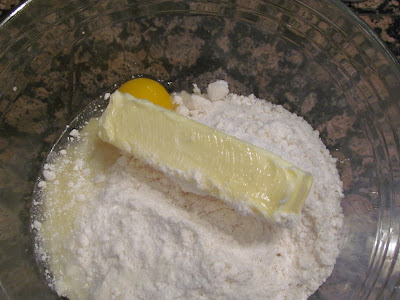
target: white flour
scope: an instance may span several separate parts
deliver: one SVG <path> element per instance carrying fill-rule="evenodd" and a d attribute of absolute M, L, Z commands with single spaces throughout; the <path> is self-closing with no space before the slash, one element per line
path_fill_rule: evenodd
<path fill-rule="evenodd" d="M 32 225 L 43 235 L 43 247 L 38 247 L 38 253 L 42 253 L 54 275 L 54 286 L 57 292 L 72 299 L 307 299 L 331 274 L 338 252 L 338 245 L 343 216 L 340 209 L 341 185 L 335 164 L 316 132 L 302 119 L 277 106 L 251 96 L 245 97 L 227 93 L 225 84 L 220 83 L 208 88 L 213 102 L 201 96 L 197 87 L 194 97 L 184 93 L 174 96 L 179 106 L 177 111 L 200 122 L 275 153 L 314 176 L 313 186 L 302 213 L 301 223 L 293 229 L 277 228 L 248 216 L 242 216 L 217 199 L 183 192 L 174 182 L 135 159 L 123 154 L 106 170 L 94 172 L 84 156 L 65 164 L 65 157 L 76 150 L 69 148 L 55 164 L 45 170 L 46 184 L 41 184 L 45 194 L 43 201 L 48 204 L 43 222 Z M 61 208 L 54 194 L 45 191 L 60 178 L 61 171 L 70 162 L 75 174 L 68 179 L 68 208 Z M 66 215 L 71 224 L 64 232 L 53 232 L 56 216 Z M 74 131 L 72 135 L 85 141 L 85 136 Z M 49 204 L 52 200 L 58 204 Z"/>

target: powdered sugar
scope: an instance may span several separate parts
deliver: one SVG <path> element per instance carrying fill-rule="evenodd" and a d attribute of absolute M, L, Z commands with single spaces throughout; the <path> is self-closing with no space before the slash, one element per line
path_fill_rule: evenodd
<path fill-rule="evenodd" d="M 219 80 L 215 82 L 209 84 L 207 88 L 207 94 L 208 98 L 212 101 L 217 101 L 221 100 L 228 95 L 229 91 L 228 83 L 227 82 L 222 80 Z"/>
<path fill-rule="evenodd" d="M 249 216 L 242 216 L 215 198 L 187 193 L 167 177 L 141 162 L 99 142 L 96 136 L 96 121 L 92 120 L 77 145 L 71 147 L 45 170 L 56 174 L 44 187 L 45 216 L 43 222 L 34 226 L 42 235 L 42 245 L 39 249 L 54 275 L 54 286 L 57 292 L 72 299 L 258 299 L 305 299 L 315 291 L 330 274 L 338 254 L 338 243 L 342 220 L 340 204 L 341 185 L 333 159 L 320 140 L 317 133 L 301 118 L 290 113 L 280 106 L 276 106 L 252 96 L 246 97 L 230 94 L 212 101 L 197 90 L 195 95 L 181 93 L 174 96 L 178 112 L 241 139 L 278 154 L 295 165 L 314 174 L 314 183 L 303 210 L 300 224 L 292 229 L 277 228 Z M 53 184 L 55 179 L 69 188 L 65 199 L 54 199 L 63 188 Z"/>
<path fill-rule="evenodd" d="M 56 176 L 55 172 L 54 172 L 50 170 L 44 170 L 43 173 L 43 175 L 47 182 L 48 181 L 53 181 L 56 177 Z"/>

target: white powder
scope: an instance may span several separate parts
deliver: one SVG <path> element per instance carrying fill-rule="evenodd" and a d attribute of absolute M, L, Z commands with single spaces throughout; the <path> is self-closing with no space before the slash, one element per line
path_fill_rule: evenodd
<path fill-rule="evenodd" d="M 43 175 L 46 180 L 47 181 L 51 181 L 55 179 L 56 177 L 56 173 L 52 171 L 48 170 L 44 170 L 43 173 Z"/>
<path fill-rule="evenodd" d="M 208 98 L 212 101 L 217 101 L 221 100 L 228 95 L 229 91 L 228 83 L 227 82 L 222 80 L 219 80 L 215 82 L 209 84 L 207 88 L 207 92 Z"/>
<path fill-rule="evenodd" d="M 38 187 L 41 188 L 45 187 L 46 186 L 46 182 L 44 181 L 39 181 L 38 183 Z"/>
<path fill-rule="evenodd" d="M 76 137 L 80 137 L 78 136 L 80 135 L 78 130 L 74 129 L 69 133 L 70 136 L 78 138 Z"/>
<path fill-rule="evenodd" d="M 89 162 L 80 156 L 70 163 L 76 174 L 70 177 L 69 197 L 74 204 L 79 203 L 79 211 L 74 210 L 72 229 L 62 233 L 52 232 L 50 227 L 44 240 L 59 239 L 56 254 L 52 253 L 52 249 L 38 249 L 45 259 L 50 256 L 49 263 L 54 275 L 54 286 L 57 292 L 72 299 L 306 299 L 322 284 L 331 273 L 338 253 L 338 243 L 343 216 L 340 209 L 341 186 L 334 160 L 320 140 L 317 133 L 301 118 L 290 113 L 280 106 L 276 106 L 252 96 L 246 97 L 228 94 L 218 101 L 209 101 L 198 93 L 192 96 L 184 93 L 175 95 L 175 101 L 179 106 L 177 111 L 200 122 L 275 153 L 314 176 L 314 183 L 304 207 L 299 225 L 291 229 L 278 228 L 249 216 L 242 216 L 217 199 L 183 192 L 180 187 L 161 173 L 133 158 L 123 154 L 108 169 L 98 173 L 88 169 Z M 62 215 L 63 210 L 58 207 L 48 211 L 45 215 L 57 213 Z M 47 226 L 45 220 L 40 226 L 36 223 L 35 228 L 40 231 Z M 59 166 L 50 168 L 58 176 Z M 45 192 L 51 182 L 42 187 Z M 61 158 L 66 159 L 71 151 Z"/>

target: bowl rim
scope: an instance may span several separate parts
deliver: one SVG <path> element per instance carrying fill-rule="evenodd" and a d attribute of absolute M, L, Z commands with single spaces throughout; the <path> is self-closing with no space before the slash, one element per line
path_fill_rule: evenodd
<path fill-rule="evenodd" d="M 338 1 L 336 0 L 320 0 L 325 1 L 338 8 L 345 14 L 353 19 L 359 25 L 363 32 L 367 33 L 367 36 L 372 39 L 375 43 L 381 47 L 389 61 L 393 63 L 400 75 L 400 61 L 394 54 L 389 47 L 369 25 L 359 16 L 356 13 L 343 3 L 343 0 Z M 0 24 L 0 31 L 7 24 L 20 14 L 20 13 L 29 8 L 30 4 L 41 0 L 26 0 L 16 7 Z M 298 3 L 304 4 L 301 0 L 294 0 Z M 316 10 L 308 6 L 311 10 L 315 11 Z"/>
<path fill-rule="evenodd" d="M 360 30 L 363 34 L 365 38 L 377 48 L 376 50 L 383 54 L 393 73 L 400 82 L 400 62 L 389 48 L 373 29 L 363 20 L 341 1 L 333 0 L 321 0 L 334 7 L 335 7 L 351 20 Z M 43 3 L 48 1 L 45 0 L 27 0 L 18 6 L 4 21 L 0 23 L 0 33 L 4 30 L 6 30 L 7 25 L 11 24 L 15 21 L 24 16 L 23 13 L 35 3 L 41 2 Z M 335 25 L 329 18 L 329 16 L 323 15 L 309 5 L 307 6 L 308 0 L 293 0 L 295 2 L 302 5 L 324 17 L 330 22 L 328 23 Z M 393 133 L 398 135 L 400 132 L 400 126 L 393 128 Z M 394 101 L 393 104 L 400 112 L 400 101 Z M 399 242 L 397 242 L 396 247 L 395 257 L 398 257 L 399 251 Z M 377 227 L 378 225 L 377 232 L 378 234 L 382 223 L 378 220 Z M 396 228 L 396 233 L 397 235 L 400 229 Z M 399 100 L 397 95 L 396 99 L 392 98 L 392 100 Z M 400 280 L 400 275 L 398 278 L 393 280 Z M 340 29 L 339 24 L 336 28 Z M 400 180 L 397 177 L 397 182 Z"/>

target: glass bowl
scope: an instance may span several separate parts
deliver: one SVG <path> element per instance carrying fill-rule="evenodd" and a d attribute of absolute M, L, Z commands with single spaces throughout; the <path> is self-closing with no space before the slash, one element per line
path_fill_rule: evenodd
<path fill-rule="evenodd" d="M 400 74 L 399 64 L 367 26 L 337 0 L 251 0 L 193 1 L 77 0 L 67 1 L 29 0 L 0 26 L 0 109 L 1 113 L 0 156 L 0 240 L 0 295 L 7 299 L 53 299 L 58 298 L 46 285 L 34 258 L 30 220 L 32 193 L 42 162 L 70 121 L 89 103 L 135 75 L 146 75 L 164 81 L 171 91 L 190 89 L 194 81 L 203 89 L 207 83 L 217 79 L 225 79 L 230 83 L 231 91 L 246 95 L 253 93 L 258 97 L 270 100 L 305 118 L 320 134 L 321 138 L 335 158 L 344 186 L 345 197 L 342 202 L 345 218 L 340 247 L 341 252 L 332 274 L 310 299 L 367 299 L 400 297 L 400 265 L 397 261 L 399 249 L 399 116 Z"/>

